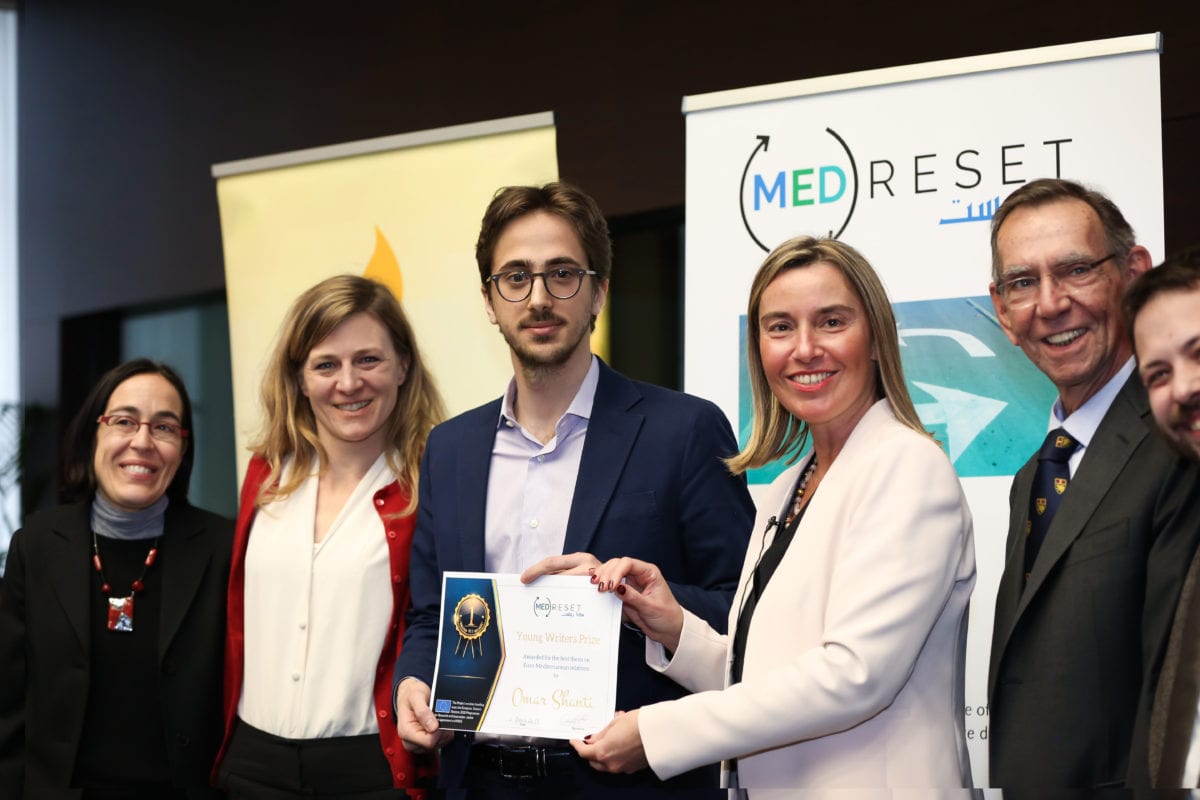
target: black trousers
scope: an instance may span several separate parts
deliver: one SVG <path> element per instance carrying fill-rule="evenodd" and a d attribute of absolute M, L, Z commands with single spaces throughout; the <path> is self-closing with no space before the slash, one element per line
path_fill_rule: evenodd
<path fill-rule="evenodd" d="M 120 789 L 96 788 L 84 788 L 82 795 L 83 800 L 188 800 L 187 790 L 173 787 L 169 784 L 153 784 L 139 787 Z"/>
<path fill-rule="evenodd" d="M 665 784 L 647 785 L 634 783 L 634 776 L 605 774 L 596 771 L 567 747 L 562 747 L 570 755 L 568 760 L 554 760 L 552 773 L 541 777 L 512 778 L 502 775 L 501 771 L 484 766 L 471 756 L 460 787 L 443 790 L 445 800 L 730 800 L 729 790 Z"/>
<path fill-rule="evenodd" d="M 379 737 L 375 735 L 299 740 L 281 738 L 255 728 L 238 719 L 227 751 L 218 771 L 217 787 L 228 790 L 232 800 L 291 800 L 295 798 L 317 798 L 321 800 L 399 800 L 409 797 L 404 790 L 393 788 L 390 768 L 381 750 Z"/>

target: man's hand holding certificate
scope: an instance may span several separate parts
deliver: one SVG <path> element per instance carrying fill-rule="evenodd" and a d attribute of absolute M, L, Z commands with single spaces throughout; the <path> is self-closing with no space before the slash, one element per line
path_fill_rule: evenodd
<path fill-rule="evenodd" d="M 447 572 L 443 578 L 439 643 L 431 706 L 443 729 L 563 739 L 579 738 L 602 729 L 614 716 L 621 603 L 612 593 L 598 593 L 586 576 L 547 575 L 528 585 L 520 583 L 519 575 Z"/>

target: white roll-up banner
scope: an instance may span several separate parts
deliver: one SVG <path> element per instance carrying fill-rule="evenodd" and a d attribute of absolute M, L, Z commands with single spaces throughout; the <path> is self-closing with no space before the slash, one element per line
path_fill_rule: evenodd
<path fill-rule="evenodd" d="M 1005 197 L 1021 184 L 1046 176 L 1077 180 L 1105 193 L 1119 206 L 1156 262 L 1164 256 L 1163 185 L 1159 75 L 1160 34 L 1143 35 L 922 64 L 686 97 L 686 174 L 685 390 L 717 401 L 745 443 L 752 417 L 746 374 L 744 319 L 750 281 L 769 249 L 798 234 L 833 235 L 859 249 L 880 273 L 898 316 L 907 384 L 923 422 L 944 446 L 958 471 L 973 511 L 979 574 L 970 615 L 965 720 L 976 785 L 987 785 L 987 671 L 996 586 L 1003 568 L 1011 476 L 1040 445 L 1056 393 L 1052 385 L 1000 331 L 988 294 L 990 217 Z M 752 491 L 759 490 L 780 471 L 770 467 L 751 473 Z"/>

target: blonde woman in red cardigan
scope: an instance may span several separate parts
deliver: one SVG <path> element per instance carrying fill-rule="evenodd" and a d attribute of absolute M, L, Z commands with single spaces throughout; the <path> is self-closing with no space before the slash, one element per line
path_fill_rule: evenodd
<path fill-rule="evenodd" d="M 428 431 L 443 417 L 443 407 L 400 306 L 385 285 L 347 274 L 324 280 L 301 295 L 287 314 L 260 390 L 265 422 L 243 485 L 230 580 L 225 699 L 226 734 L 216 773 L 217 785 L 235 797 L 336 797 L 375 800 L 401 797 L 428 776 L 431 765 L 417 761 L 400 745 L 390 703 L 392 667 L 399 652 L 408 603 L 408 552 L 415 516 L 417 471 Z"/>

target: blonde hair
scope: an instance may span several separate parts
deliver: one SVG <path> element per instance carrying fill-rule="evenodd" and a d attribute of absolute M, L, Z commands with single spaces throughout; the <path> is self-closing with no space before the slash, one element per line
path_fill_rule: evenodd
<path fill-rule="evenodd" d="M 897 327 L 891 306 L 879 277 L 866 259 L 852 247 L 835 239 L 800 236 L 784 242 L 769 254 L 753 279 L 748 303 L 746 344 L 753 405 L 753 422 L 749 440 L 743 450 L 725 462 L 735 474 L 763 466 L 794 451 L 797 456 L 807 440 L 809 431 L 807 424 L 791 415 L 770 390 L 763 367 L 759 346 L 759 312 L 765 289 L 783 272 L 820 263 L 834 267 L 842 274 L 863 304 L 877 358 L 875 370 L 875 397 L 888 399 L 895 415 L 905 425 L 928 436 L 918 417 L 905 384 L 899 351 Z"/>
<path fill-rule="evenodd" d="M 444 407 L 433 380 L 424 365 L 410 325 L 398 301 L 384 284 L 359 276 L 341 275 L 325 279 L 300 295 L 287 313 L 262 382 L 260 396 L 265 418 L 263 430 L 250 449 L 269 463 L 270 471 L 256 499 L 256 507 L 289 496 L 311 473 L 315 461 L 323 468 L 329 458 L 318 437 L 315 419 L 309 400 L 301 392 L 301 369 L 311 350 L 351 316 L 368 313 L 386 328 L 398 357 L 407 364 L 405 381 L 399 388 L 396 404 L 386 423 L 386 457 L 390 468 L 410 497 L 401 514 L 411 514 L 416 508 L 419 465 L 430 429 L 445 417 Z M 283 462 L 291 455 L 295 462 L 287 482 L 282 482 Z"/>

